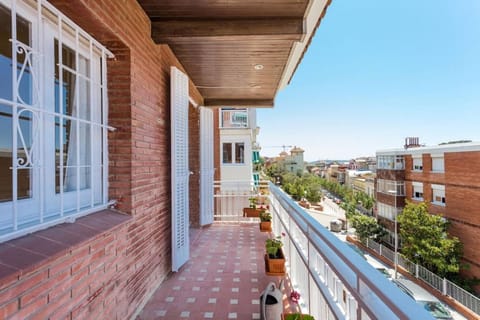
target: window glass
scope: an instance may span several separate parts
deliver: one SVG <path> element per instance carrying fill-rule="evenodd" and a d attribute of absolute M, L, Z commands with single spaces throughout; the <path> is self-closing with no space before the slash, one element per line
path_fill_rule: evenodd
<path fill-rule="evenodd" d="M 222 149 L 223 157 L 223 163 L 232 163 L 232 143 L 223 143 Z"/>
<path fill-rule="evenodd" d="M 422 158 L 413 158 L 413 170 L 415 170 L 419 171 L 423 170 L 423 167 Z"/>
<path fill-rule="evenodd" d="M 244 163 L 244 143 L 235 143 L 235 163 Z"/>
<path fill-rule="evenodd" d="M 432 157 L 432 171 L 439 172 L 444 172 L 444 158 L 442 157 Z"/>
<path fill-rule="evenodd" d="M 414 184 L 413 189 L 413 193 L 412 197 L 418 199 L 423 199 L 423 186 L 415 186 Z"/>
<path fill-rule="evenodd" d="M 443 204 L 443 206 L 446 202 L 445 197 L 445 190 L 437 189 L 432 189 L 432 202 L 436 204 Z"/>

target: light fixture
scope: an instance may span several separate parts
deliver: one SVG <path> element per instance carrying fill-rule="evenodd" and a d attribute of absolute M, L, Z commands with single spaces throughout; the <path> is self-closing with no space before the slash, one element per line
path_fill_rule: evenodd
<path fill-rule="evenodd" d="M 261 64 L 255 64 L 254 67 L 255 70 L 261 70 L 265 67 Z"/>

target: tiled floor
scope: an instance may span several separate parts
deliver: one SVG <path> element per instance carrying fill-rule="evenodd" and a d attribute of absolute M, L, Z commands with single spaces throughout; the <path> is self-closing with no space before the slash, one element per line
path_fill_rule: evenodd
<path fill-rule="evenodd" d="M 265 251 L 264 245 L 265 239 L 271 235 L 259 231 L 258 224 L 215 224 L 211 226 L 192 233 L 191 254 L 191 259 L 178 273 L 174 273 L 160 286 L 137 319 L 139 320 L 156 319 L 260 319 L 260 293 L 265 289 L 269 282 L 274 281 L 278 284 L 281 277 L 265 276 L 263 255 Z M 285 294 L 283 304 L 288 309 L 289 304 Z"/>

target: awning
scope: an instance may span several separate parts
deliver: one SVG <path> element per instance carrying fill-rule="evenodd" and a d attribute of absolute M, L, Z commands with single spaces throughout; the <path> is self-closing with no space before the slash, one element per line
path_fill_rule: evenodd
<path fill-rule="evenodd" d="M 259 163 L 260 161 L 259 151 L 253 151 L 253 154 L 252 159 L 253 163 Z"/>
<path fill-rule="evenodd" d="M 253 173 L 253 175 L 254 185 L 258 187 L 259 185 L 260 178 L 258 173 Z"/>

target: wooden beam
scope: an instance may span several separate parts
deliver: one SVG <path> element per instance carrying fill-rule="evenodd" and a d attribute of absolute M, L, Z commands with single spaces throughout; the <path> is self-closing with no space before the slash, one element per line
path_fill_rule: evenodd
<path fill-rule="evenodd" d="M 273 108 L 274 104 L 274 99 L 204 99 L 204 107 L 244 107 L 249 108 L 247 107 L 260 108 Z"/>
<path fill-rule="evenodd" d="M 250 39 L 289 40 L 299 41 L 303 38 L 305 32 L 303 18 L 278 18 L 274 19 L 171 19 L 152 20 L 152 37 L 155 42 L 159 44 L 164 43 L 168 44 L 170 41 L 181 38 L 216 38 L 224 40 Z"/>

